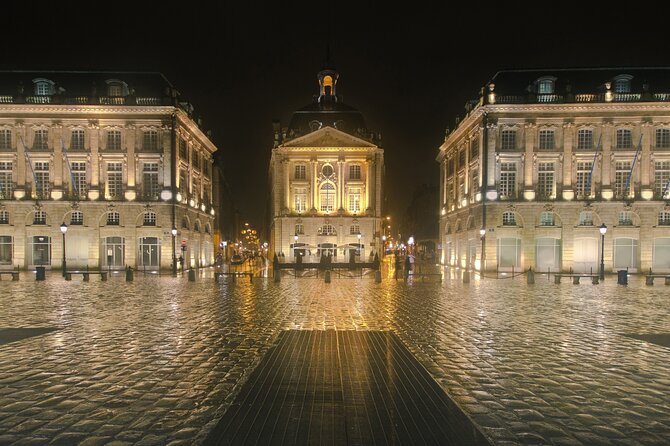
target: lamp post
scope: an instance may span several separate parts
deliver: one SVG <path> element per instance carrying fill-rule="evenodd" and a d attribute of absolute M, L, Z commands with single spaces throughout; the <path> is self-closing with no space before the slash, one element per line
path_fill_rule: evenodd
<path fill-rule="evenodd" d="M 482 247 L 481 245 L 480 270 L 480 274 L 484 272 L 485 262 L 485 240 L 486 230 L 485 228 L 481 228 L 479 232 L 480 234 L 481 241 Z"/>
<path fill-rule="evenodd" d="M 601 281 L 604 280 L 604 238 L 608 228 L 607 227 L 603 222 L 599 228 L 599 229 L 601 236 L 601 256 L 600 271 L 600 275 L 599 277 Z"/>
<path fill-rule="evenodd" d="M 172 273 L 173 277 L 177 277 L 177 268 L 176 247 L 176 239 L 177 231 L 176 227 L 171 228 L 172 240 Z"/>
<path fill-rule="evenodd" d="M 299 239 L 297 232 L 294 236 L 294 245 L 293 250 L 294 258 L 297 262 L 297 247 L 298 237 Z"/>
<path fill-rule="evenodd" d="M 384 258 L 386 249 L 386 235 L 383 235 L 382 238 L 382 259 Z"/>
<path fill-rule="evenodd" d="M 361 235 L 360 231 L 357 235 L 358 242 L 358 246 L 359 258 L 362 262 L 363 254 L 361 244 L 362 233 Z"/>
<path fill-rule="evenodd" d="M 65 239 L 65 235 L 68 229 L 68 227 L 64 222 L 60 225 L 60 229 L 62 233 L 63 244 L 63 248 L 62 269 L 62 274 L 64 278 L 66 275 L 66 256 Z"/>
<path fill-rule="evenodd" d="M 228 262 L 227 261 L 227 244 L 228 244 L 227 240 L 224 240 L 222 243 L 224 254 L 224 263 Z"/>

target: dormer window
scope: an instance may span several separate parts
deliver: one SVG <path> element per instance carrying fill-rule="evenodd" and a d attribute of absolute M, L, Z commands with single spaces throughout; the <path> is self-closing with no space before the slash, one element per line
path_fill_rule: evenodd
<path fill-rule="evenodd" d="M 555 78 L 551 77 L 545 77 L 537 80 L 537 94 L 554 94 L 555 88 Z"/>
<path fill-rule="evenodd" d="M 107 87 L 107 95 L 111 97 L 120 97 L 125 96 L 129 94 L 129 90 L 127 85 L 125 82 L 115 79 L 106 79 Z"/>
<path fill-rule="evenodd" d="M 37 96 L 46 96 L 54 94 L 55 89 L 54 86 L 55 85 L 53 81 L 46 79 L 39 78 L 33 80 L 34 86 L 34 94 Z"/>
<path fill-rule="evenodd" d="M 613 82 L 614 92 L 617 93 L 631 93 L 631 85 L 632 75 L 620 75 L 615 77 Z"/>

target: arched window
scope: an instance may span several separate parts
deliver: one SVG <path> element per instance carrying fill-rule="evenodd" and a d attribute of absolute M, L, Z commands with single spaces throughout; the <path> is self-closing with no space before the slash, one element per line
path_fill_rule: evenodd
<path fill-rule="evenodd" d="M 70 224 L 73 225 L 83 225 L 83 212 L 79 211 L 74 211 L 71 213 L 71 217 Z"/>
<path fill-rule="evenodd" d="M 200 232 L 201 230 L 200 222 L 196 221 L 194 225 L 194 231 L 196 232 Z"/>
<path fill-rule="evenodd" d="M 113 211 L 111 211 L 107 213 L 107 225 L 119 225 L 120 223 L 120 216 L 119 212 Z"/>
<path fill-rule="evenodd" d="M 129 90 L 127 84 L 121 80 L 115 79 L 106 79 L 107 87 L 107 95 L 111 97 L 120 97 L 125 96 L 129 94 Z"/>
<path fill-rule="evenodd" d="M 614 78 L 614 93 L 631 93 L 631 84 L 632 76 L 623 74 L 625 75 L 619 75 Z"/>
<path fill-rule="evenodd" d="M 540 217 L 540 226 L 554 226 L 555 222 L 554 213 L 550 211 L 544 211 L 546 212 L 541 212 Z"/>
<path fill-rule="evenodd" d="M 184 229 L 190 229 L 190 227 L 189 222 L 187 217 L 183 217 L 181 223 L 181 228 Z"/>
<path fill-rule="evenodd" d="M 579 226 L 593 226 L 593 212 L 591 211 L 581 211 L 580 213 L 579 222 Z"/>
<path fill-rule="evenodd" d="M 55 89 L 54 87 L 55 85 L 53 81 L 46 79 L 42 78 L 33 79 L 34 87 L 34 94 L 37 96 L 46 96 L 54 94 Z"/>
<path fill-rule="evenodd" d="M 205 227 L 205 232 L 206 234 L 210 234 L 211 232 L 211 228 L 209 224 L 206 224 Z"/>
<path fill-rule="evenodd" d="M 326 224 L 319 228 L 318 233 L 320 235 L 328 236 L 329 235 L 336 235 L 336 232 L 334 226 L 330 224 Z"/>
<path fill-rule="evenodd" d="M 509 211 L 507 211 L 503 213 L 502 218 L 502 222 L 503 226 L 516 226 L 516 221 L 515 212 Z"/>
<path fill-rule="evenodd" d="M 156 213 L 152 211 L 147 211 L 144 214 L 143 226 L 156 226 Z"/>
<path fill-rule="evenodd" d="M 537 80 L 537 94 L 554 94 L 555 89 L 554 88 L 555 83 L 554 78 L 541 78 Z"/>
<path fill-rule="evenodd" d="M 34 211 L 34 215 L 33 224 L 38 225 L 42 225 L 46 224 L 47 216 L 46 212 L 41 210 L 36 210 L 38 211 Z"/>
<path fill-rule="evenodd" d="M 658 220 L 658 225 L 661 226 L 670 226 L 670 211 L 664 210 L 659 213 Z"/>
<path fill-rule="evenodd" d="M 324 183 L 320 189 L 320 210 L 323 212 L 333 212 L 335 204 L 335 186 L 331 183 Z"/>

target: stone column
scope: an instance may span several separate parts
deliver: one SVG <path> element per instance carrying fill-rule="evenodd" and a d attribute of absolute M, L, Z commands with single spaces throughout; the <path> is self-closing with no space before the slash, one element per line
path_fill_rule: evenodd
<path fill-rule="evenodd" d="M 533 181 L 533 156 L 537 138 L 538 129 L 535 123 L 530 122 L 525 124 L 525 156 L 522 156 L 523 168 L 523 186 L 523 198 L 526 200 L 534 200 L 535 196 L 535 193 Z"/>
<path fill-rule="evenodd" d="M 642 143 L 640 156 L 637 161 L 636 170 L 639 168 L 640 173 L 638 177 L 640 182 L 641 193 L 650 198 L 653 196 L 653 191 L 651 187 L 651 166 L 652 144 L 652 137 L 653 127 L 651 122 L 643 122 L 641 127 L 642 137 Z"/>
<path fill-rule="evenodd" d="M 336 207 L 338 211 L 343 211 L 344 203 L 344 160 L 341 156 L 337 161 L 338 173 L 337 197 Z"/>
<path fill-rule="evenodd" d="M 373 163 L 370 157 L 366 157 L 366 180 L 365 184 L 366 188 L 366 193 L 365 195 L 366 199 L 365 208 L 367 212 L 371 207 L 371 203 L 373 198 L 371 189 L 372 171 Z"/>
<path fill-rule="evenodd" d="M 310 180 L 311 188 L 311 196 L 312 200 L 311 205 L 311 210 L 316 212 L 317 208 L 318 194 L 318 162 L 316 158 L 312 158 L 311 162 L 311 182 Z"/>
<path fill-rule="evenodd" d="M 290 209 L 290 188 L 289 165 L 289 160 L 285 158 L 283 167 L 284 179 L 282 190 L 283 205 L 285 209 Z"/>

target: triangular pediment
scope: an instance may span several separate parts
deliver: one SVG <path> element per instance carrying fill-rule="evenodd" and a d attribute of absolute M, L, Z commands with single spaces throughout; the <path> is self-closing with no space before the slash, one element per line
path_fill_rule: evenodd
<path fill-rule="evenodd" d="M 324 127 L 320 129 L 303 136 L 291 140 L 282 145 L 282 147 L 357 147 L 375 147 L 377 146 L 365 140 L 341 131 L 332 127 Z"/>

